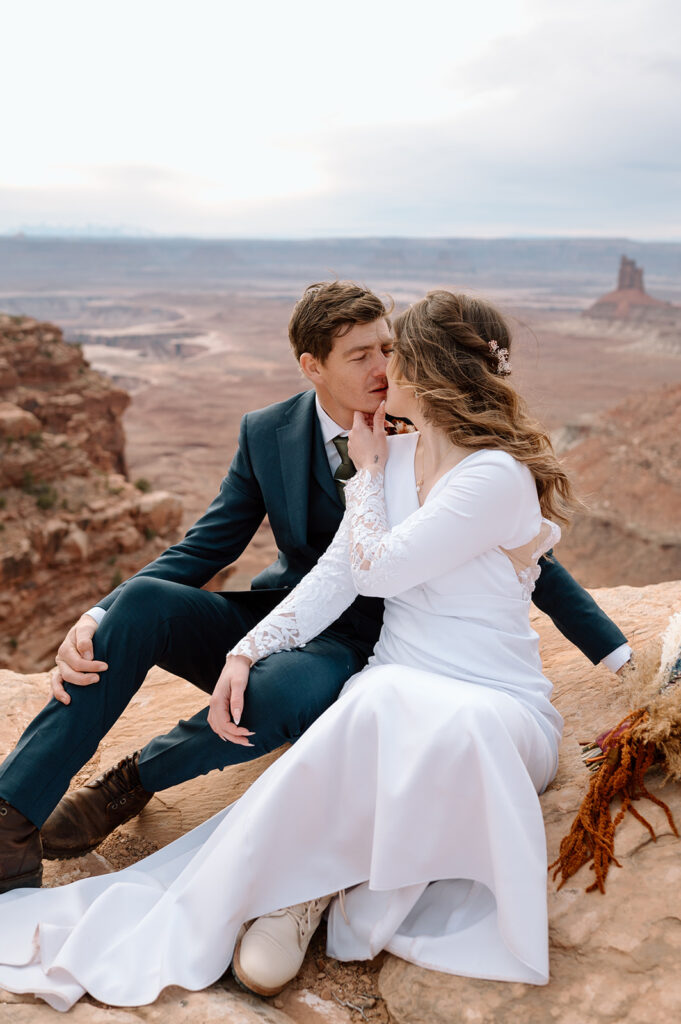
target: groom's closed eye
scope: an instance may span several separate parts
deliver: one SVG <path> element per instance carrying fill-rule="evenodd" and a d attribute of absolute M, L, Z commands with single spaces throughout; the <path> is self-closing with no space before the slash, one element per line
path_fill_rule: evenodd
<path fill-rule="evenodd" d="M 366 358 L 370 354 L 370 350 L 367 350 L 360 355 L 353 357 L 348 361 L 360 361 Z M 387 358 L 392 354 L 393 350 L 392 345 L 391 347 L 382 349 L 382 354 Z"/>

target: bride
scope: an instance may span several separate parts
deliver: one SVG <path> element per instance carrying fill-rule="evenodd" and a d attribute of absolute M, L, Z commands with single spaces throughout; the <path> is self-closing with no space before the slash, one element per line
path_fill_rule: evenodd
<path fill-rule="evenodd" d="M 385 411 L 412 420 L 417 431 L 385 439 L 382 407 L 369 428 L 357 414 L 348 445 L 357 473 L 346 485 L 346 513 L 334 541 L 310 574 L 229 655 L 211 700 L 210 725 L 226 742 L 249 743 L 247 731 L 238 725 L 251 665 L 260 658 L 309 642 L 361 593 L 386 598 L 381 636 L 365 669 L 348 681 L 341 697 L 236 803 L 152 857 L 115 874 L 86 879 L 58 889 L 11 891 L 0 898 L 0 988 L 37 994 L 58 1010 L 68 1009 L 85 991 L 111 1005 L 144 1005 L 170 983 L 197 990 L 215 981 L 227 968 L 239 937 L 234 972 L 249 987 L 266 994 L 287 981 L 281 925 L 297 927 L 294 973 L 326 900 L 321 895 L 348 889 L 345 901 L 334 899 L 329 911 L 328 952 L 342 960 L 370 958 L 384 949 L 426 967 L 474 977 L 545 984 L 548 979 L 545 837 L 538 795 L 555 775 L 562 722 L 550 702 L 551 684 L 542 673 L 536 633 L 529 626 L 529 605 L 540 557 L 557 541 L 574 499 L 547 436 L 531 419 L 508 379 L 510 339 L 507 323 L 490 304 L 441 290 L 432 292 L 397 318 Z M 243 934 L 242 924 L 260 918 Z"/>

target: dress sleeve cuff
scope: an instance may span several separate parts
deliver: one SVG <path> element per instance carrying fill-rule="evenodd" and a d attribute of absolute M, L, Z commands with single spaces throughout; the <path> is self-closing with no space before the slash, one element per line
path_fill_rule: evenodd
<path fill-rule="evenodd" d="M 632 656 L 632 648 L 627 644 L 623 644 L 602 659 L 601 663 L 615 674 Z"/>

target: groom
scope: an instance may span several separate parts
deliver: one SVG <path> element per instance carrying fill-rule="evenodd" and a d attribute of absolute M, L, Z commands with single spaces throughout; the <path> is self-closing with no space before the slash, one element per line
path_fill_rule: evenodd
<path fill-rule="evenodd" d="M 372 414 L 386 394 L 386 366 L 392 343 L 386 308 L 375 294 L 351 282 L 335 282 L 311 285 L 295 307 L 288 329 L 293 352 L 313 389 L 243 417 L 237 451 L 217 497 L 187 535 L 82 616 L 60 646 L 52 676 L 53 698 L 31 723 L 0 768 L 0 891 L 42 884 L 42 855 L 64 859 L 90 851 L 118 826 L 137 814 L 156 792 L 208 772 L 257 757 L 297 738 L 336 698 L 345 680 L 363 667 L 377 639 L 382 621 L 382 600 L 360 597 L 336 622 L 302 649 L 274 654 L 252 667 L 240 724 L 231 726 L 232 741 L 224 742 L 207 724 L 207 707 L 82 787 L 64 796 L 74 775 L 83 767 L 136 692 L 154 663 L 212 693 L 228 652 L 309 571 L 329 544 L 343 515 L 343 483 L 355 470 L 347 455 L 347 437 L 355 410 Z M 561 631 L 595 663 L 603 659 L 615 671 L 630 657 L 624 636 L 558 562 L 542 560 L 542 572 L 534 593 L 535 603 L 551 617 Z M 212 593 L 201 589 L 217 572 L 240 556 L 266 515 L 278 546 L 278 559 L 255 578 L 249 592 Z"/>

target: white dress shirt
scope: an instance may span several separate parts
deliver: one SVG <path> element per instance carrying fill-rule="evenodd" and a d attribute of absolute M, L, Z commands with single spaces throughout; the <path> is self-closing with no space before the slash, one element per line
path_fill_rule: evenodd
<path fill-rule="evenodd" d="M 348 436 L 349 430 L 340 426 L 328 415 L 322 407 L 317 395 L 315 397 L 316 411 L 321 428 L 327 457 L 332 474 L 334 474 L 336 470 L 341 463 L 342 459 L 336 447 L 333 443 L 333 439 L 339 435 Z"/>
<path fill-rule="evenodd" d="M 317 394 L 315 400 L 317 417 L 321 427 L 325 450 L 332 476 L 342 461 L 337 449 L 333 443 L 333 439 L 339 435 L 348 436 L 349 430 L 340 426 L 323 410 Z M 623 644 L 605 657 L 601 663 L 607 667 L 610 671 L 615 672 L 620 668 L 630 659 L 632 652 L 628 644 Z M 94 618 L 99 625 L 107 611 L 97 606 L 88 610 L 87 614 Z"/>

